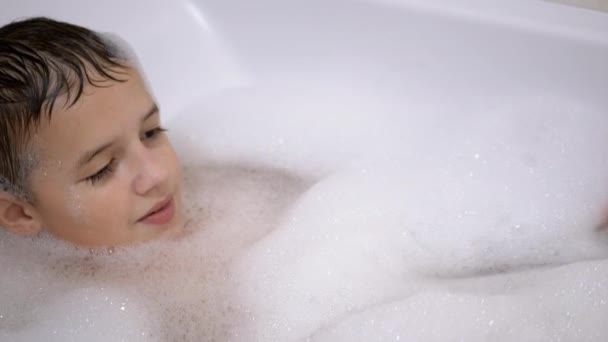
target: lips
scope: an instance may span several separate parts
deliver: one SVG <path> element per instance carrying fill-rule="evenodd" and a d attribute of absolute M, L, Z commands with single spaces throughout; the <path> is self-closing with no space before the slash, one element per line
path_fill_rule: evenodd
<path fill-rule="evenodd" d="M 162 225 L 170 222 L 174 215 L 175 209 L 173 198 L 172 196 L 168 196 L 167 198 L 159 202 L 155 205 L 141 218 L 137 221 L 139 222 L 156 225 Z"/>

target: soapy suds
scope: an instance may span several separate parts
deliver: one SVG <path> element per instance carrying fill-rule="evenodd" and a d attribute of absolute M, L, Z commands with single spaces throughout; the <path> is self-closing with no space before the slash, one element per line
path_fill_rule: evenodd
<path fill-rule="evenodd" d="M 277 169 L 227 163 L 217 163 L 199 160 L 185 167 L 185 191 L 186 216 L 189 220 L 186 236 L 173 241 L 160 241 L 138 246 L 93 249 L 77 248 L 45 236 L 34 239 L 25 239 L 2 233 L 2 268 L 12 277 L 3 277 L 0 283 L 8 296 L 0 296 L 0 306 L 3 317 L 0 321 L 0 340 L 26 341 L 44 338 L 52 341 L 79 340 L 102 340 L 148 341 L 221 339 L 229 334 L 230 321 L 238 315 L 237 305 L 230 302 L 233 297 L 228 265 L 242 249 L 256 242 L 272 228 L 279 213 L 306 187 L 306 182 Z"/>
<path fill-rule="evenodd" d="M 312 80 L 301 76 L 298 83 L 283 80 L 205 98 L 168 126 L 185 167 L 186 235 L 178 239 L 110 250 L 83 250 L 43 237 L 29 240 L 2 233 L 0 241 L 0 265 L 5 274 L 0 281 L 0 341 L 50 340 L 213 341 L 486 340 L 604 340 L 608 335 L 603 319 L 608 316 L 607 243 L 605 231 L 597 230 L 608 205 L 608 159 L 602 148 L 608 141 L 608 119 L 599 108 L 553 94 L 536 91 L 479 100 L 475 110 L 454 120 L 435 112 L 417 112 L 417 103 L 397 103 L 362 86 L 346 91 L 317 75 Z"/>

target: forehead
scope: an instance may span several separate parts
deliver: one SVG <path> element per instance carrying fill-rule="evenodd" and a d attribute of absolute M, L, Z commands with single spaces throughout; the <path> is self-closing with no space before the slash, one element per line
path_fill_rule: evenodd
<path fill-rule="evenodd" d="M 79 157 L 83 150 L 94 147 L 98 143 L 107 142 L 107 139 L 118 138 L 122 132 L 128 131 L 140 123 L 141 116 L 149 107 L 153 101 L 139 73 L 131 67 L 121 78 L 126 82 L 118 82 L 110 81 L 103 83 L 102 87 L 87 85 L 82 96 L 76 104 L 67 109 L 57 104 L 49 120 L 43 120 L 33 139 L 33 146 L 42 153 L 41 160 L 49 159 L 68 162 Z M 58 104 L 62 104 L 60 99 Z"/>

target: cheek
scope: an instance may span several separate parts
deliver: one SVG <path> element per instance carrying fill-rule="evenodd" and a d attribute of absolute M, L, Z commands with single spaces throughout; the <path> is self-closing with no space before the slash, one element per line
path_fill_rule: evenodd
<path fill-rule="evenodd" d="M 77 188 L 79 186 L 70 186 L 66 192 L 65 199 L 64 203 L 66 204 L 66 212 L 70 218 L 74 221 L 83 223 L 84 217 L 86 217 L 85 205 L 85 201 L 86 195 L 84 195 L 82 190 Z"/>
<path fill-rule="evenodd" d="M 168 143 L 164 159 L 168 162 L 171 170 L 172 175 L 176 178 L 177 185 L 179 185 L 181 177 L 181 164 L 178 156 L 173 148 L 172 144 L 168 141 Z"/>
<path fill-rule="evenodd" d="M 76 223 L 82 224 L 87 226 L 110 225 L 130 219 L 129 215 L 129 211 L 132 206 L 127 186 L 117 177 L 106 184 L 95 186 L 88 184 L 81 184 L 70 187 L 66 194 L 66 211 L 71 219 Z"/>

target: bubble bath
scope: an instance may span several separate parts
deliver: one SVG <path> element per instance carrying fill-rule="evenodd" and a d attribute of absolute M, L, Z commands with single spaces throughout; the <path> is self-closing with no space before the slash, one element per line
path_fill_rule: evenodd
<path fill-rule="evenodd" d="M 80 249 L 44 236 L 27 240 L 0 231 L 0 340 L 179 341 L 470 341 L 567 340 L 604 341 L 608 336 L 605 320 L 608 315 L 608 231 L 605 227 L 608 207 L 608 100 L 604 92 L 607 84 L 608 32 L 605 15 L 541 2 L 490 8 L 439 1 L 332 1 L 284 2 L 265 0 L 242 15 L 239 1 L 182 1 L 169 9 L 152 0 L 149 10 L 169 16 L 187 13 L 207 39 L 190 52 L 202 61 L 197 71 L 179 73 L 187 86 L 200 79 L 201 93 L 169 92 L 152 53 L 139 56 L 161 103 L 167 102 L 169 133 L 184 165 L 186 234 L 173 240 L 96 250 Z M 136 35 L 119 31 L 140 52 L 147 50 Z M 573 25 L 570 31 L 554 24 L 553 19 Z M 82 209 L 74 197 L 74 216 Z"/>

